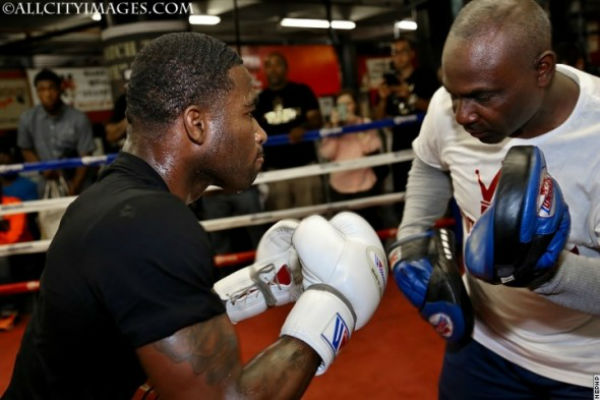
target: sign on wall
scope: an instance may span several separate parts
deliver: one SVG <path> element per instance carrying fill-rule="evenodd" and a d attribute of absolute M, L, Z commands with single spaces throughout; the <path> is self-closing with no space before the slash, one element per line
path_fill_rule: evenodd
<path fill-rule="evenodd" d="M 338 58 L 333 47 L 329 45 L 262 45 L 260 46 L 242 46 L 241 53 L 245 65 L 253 76 L 255 86 L 259 89 L 265 88 L 267 83 L 263 65 L 266 58 L 271 52 L 277 52 L 281 54 L 287 59 L 288 67 L 288 79 L 295 82 L 307 84 L 313 91 L 317 97 L 337 94 L 341 89 L 341 76 Z"/>
<path fill-rule="evenodd" d="M 13 73 L 9 72 L 0 72 L 0 130 L 8 130 L 17 129 L 20 116 L 22 113 L 31 107 L 31 100 L 27 80 L 23 73 L 17 72 Z"/>

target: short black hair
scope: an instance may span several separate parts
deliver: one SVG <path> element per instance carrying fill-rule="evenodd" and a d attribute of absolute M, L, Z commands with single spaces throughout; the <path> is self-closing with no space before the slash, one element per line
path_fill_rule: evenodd
<path fill-rule="evenodd" d="M 127 108 L 126 115 L 129 122 L 133 124 L 137 123 L 146 126 L 170 124 L 187 106 L 196 105 L 210 109 L 219 106 L 221 98 L 232 89 L 233 83 L 227 74 L 232 67 L 242 64 L 242 60 L 236 52 L 221 41 L 204 34 L 190 32 L 166 34 L 147 44 L 137 55 L 132 65 L 130 79 L 127 89 Z"/>
<path fill-rule="evenodd" d="M 60 89 L 62 81 L 62 80 L 56 73 L 49 69 L 45 68 L 44 68 L 35 75 L 34 80 L 34 86 L 37 86 L 38 82 L 43 81 L 51 81 L 56 84 L 56 86 Z"/>

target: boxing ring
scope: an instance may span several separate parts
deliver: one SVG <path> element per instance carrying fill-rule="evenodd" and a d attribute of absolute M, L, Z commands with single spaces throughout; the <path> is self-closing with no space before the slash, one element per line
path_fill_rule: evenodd
<path fill-rule="evenodd" d="M 347 201 L 330 202 L 310 206 L 198 221 L 208 232 L 275 222 L 284 218 L 301 218 L 313 214 L 326 214 L 348 209 L 350 210 L 383 205 L 404 201 L 404 192 L 366 197 Z M 415 157 L 411 149 L 394 152 L 390 152 L 338 162 L 332 162 L 259 173 L 254 184 L 259 184 L 311 176 L 323 175 L 335 172 L 411 161 Z M 103 165 L 112 162 L 116 157 L 116 153 L 102 156 L 77 158 L 45 162 L 16 164 L 0 166 L 0 175 L 5 174 L 53 169 Z M 336 128 L 307 131 L 302 141 L 312 141 L 329 136 L 334 136 L 397 125 L 413 124 L 422 122 L 422 114 L 386 119 L 369 123 Z M 41 211 L 57 209 L 66 209 L 76 196 L 62 198 L 27 201 L 21 203 L 0 205 L 0 216 L 21 213 L 33 213 Z M 47 251 L 52 240 L 51 239 L 0 245 L 0 257 L 22 254 L 41 253 Z M 233 266 L 254 261 L 255 250 L 237 253 L 217 255 L 213 261 L 217 267 Z M 0 296 L 38 291 L 40 281 L 28 281 L 0 285 Z M 289 143 L 287 135 L 276 135 L 271 137 L 265 145 L 279 145 Z M 396 227 L 377 231 L 382 241 L 396 235 Z M 218 190 L 218 187 L 210 187 L 206 190 Z M 453 221 L 440 221 L 444 225 Z"/>

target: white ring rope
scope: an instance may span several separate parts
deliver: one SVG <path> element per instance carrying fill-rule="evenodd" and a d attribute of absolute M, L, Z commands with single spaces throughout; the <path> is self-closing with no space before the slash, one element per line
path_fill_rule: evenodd
<path fill-rule="evenodd" d="M 414 158 L 414 154 L 412 150 L 401 150 L 401 151 L 385 153 L 376 155 L 343 161 L 319 164 L 313 164 L 305 166 L 273 171 L 261 172 L 257 177 L 254 184 L 267 183 L 271 182 L 325 174 L 342 171 L 369 167 L 394 163 L 399 162 L 409 161 Z M 54 209 L 66 209 L 70 203 L 76 199 L 76 196 L 65 197 L 52 199 L 35 200 L 12 204 L 0 205 L 0 216 L 19 213 L 29 213 Z M 221 189 L 211 185 L 210 190 Z"/>
<path fill-rule="evenodd" d="M 401 151 L 384 153 L 376 155 L 354 159 L 320 164 L 313 164 L 305 166 L 285 169 L 260 173 L 255 181 L 256 184 L 304 177 L 309 176 L 319 175 L 342 171 L 369 167 L 394 163 L 408 161 L 414 159 L 414 154 L 412 150 L 403 150 Z"/>
<path fill-rule="evenodd" d="M 356 209 L 393 203 L 404 200 L 404 192 L 400 192 L 368 197 L 357 199 L 282 210 L 262 212 L 258 213 L 200 221 L 206 231 L 215 231 L 254 225 L 259 225 L 280 220 L 284 218 L 300 218 L 312 214 L 322 214 L 347 209 Z M 409 161 L 414 158 L 413 150 L 402 150 L 355 159 L 321 164 L 315 164 L 299 167 L 259 173 L 254 184 L 271 182 L 325 174 L 342 171 L 395 163 Z M 14 204 L 0 205 L 0 216 L 18 213 L 29 213 L 54 209 L 65 209 L 77 196 L 60 198 L 28 201 Z M 43 240 L 0 245 L 0 256 L 46 252 L 52 240 Z M 215 189 L 219 187 L 210 187 Z"/>
<path fill-rule="evenodd" d="M 320 214 L 348 209 L 356 209 L 380 205 L 388 204 L 404 200 L 404 192 L 394 193 L 374 196 L 351 200 L 320 204 L 319 205 L 264 212 L 209 220 L 204 220 L 199 222 L 206 231 L 215 231 L 246 226 L 258 225 L 279 220 L 285 218 L 300 218 L 312 214 Z M 0 245 L 0 256 L 5 256 L 17 254 L 22 254 L 37 253 L 46 251 L 50 244 L 51 240 L 34 241 L 5 245 Z"/>
<path fill-rule="evenodd" d="M 247 226 L 260 225 L 265 223 L 277 221 L 284 218 L 300 218 L 312 214 L 321 214 L 332 211 L 337 211 L 345 209 L 359 209 L 378 205 L 382 205 L 404 200 L 404 192 L 399 192 L 356 199 L 295 208 L 274 211 L 270 211 L 251 214 L 199 221 L 206 231 L 214 231 Z"/>
<path fill-rule="evenodd" d="M 25 242 L 11 244 L 5 245 L 0 245 L 0 256 L 8 256 L 18 254 L 27 254 L 45 252 L 48 248 L 51 242 L 51 239 L 44 240 Z"/>
<path fill-rule="evenodd" d="M 21 213 L 30 213 L 55 209 L 65 209 L 71 202 L 75 200 L 77 196 L 71 196 L 67 197 L 64 197 L 48 199 L 25 201 L 25 202 L 0 205 L 0 216 Z"/>

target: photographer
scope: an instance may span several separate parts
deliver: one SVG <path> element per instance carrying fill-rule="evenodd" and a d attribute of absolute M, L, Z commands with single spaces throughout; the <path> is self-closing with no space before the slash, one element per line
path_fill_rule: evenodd
<path fill-rule="evenodd" d="M 412 42 L 407 37 L 400 37 L 393 42 L 391 47 L 392 59 L 392 71 L 384 75 L 384 81 L 378 89 L 379 101 L 375 109 L 375 119 L 381 119 L 387 117 L 410 114 L 418 112 L 426 112 L 430 99 L 434 92 L 440 85 L 435 74 L 431 71 L 422 67 L 416 67 L 415 63 L 416 55 Z M 393 128 L 392 152 L 410 148 L 412 142 L 418 134 L 419 128 L 416 124 Z M 395 163 L 393 169 L 394 192 L 405 191 L 408 172 L 410 165 L 406 163 Z"/>

